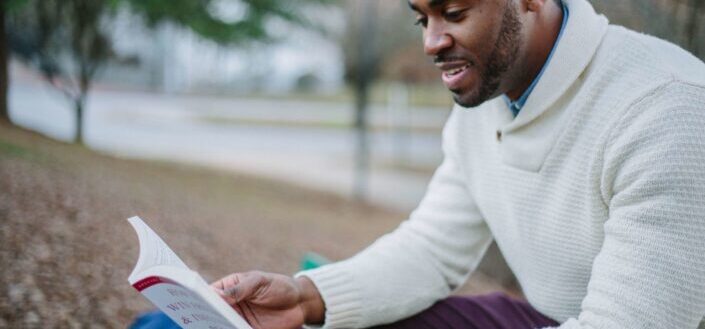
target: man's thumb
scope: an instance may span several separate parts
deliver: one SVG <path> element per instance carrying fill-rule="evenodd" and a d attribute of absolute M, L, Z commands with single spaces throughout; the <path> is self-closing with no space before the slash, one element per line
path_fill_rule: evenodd
<path fill-rule="evenodd" d="M 253 298 L 253 296 L 262 285 L 266 284 L 266 280 L 260 275 L 248 275 L 241 279 L 239 283 L 225 290 L 224 289 L 224 294 L 229 297 L 235 299 L 235 302 L 238 303 Z"/>

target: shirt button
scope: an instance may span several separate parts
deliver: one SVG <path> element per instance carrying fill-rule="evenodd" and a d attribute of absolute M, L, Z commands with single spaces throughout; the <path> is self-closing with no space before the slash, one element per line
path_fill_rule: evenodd
<path fill-rule="evenodd" d="M 499 142 L 503 141 L 502 140 L 502 132 L 501 130 L 497 130 L 496 133 L 496 140 Z"/>

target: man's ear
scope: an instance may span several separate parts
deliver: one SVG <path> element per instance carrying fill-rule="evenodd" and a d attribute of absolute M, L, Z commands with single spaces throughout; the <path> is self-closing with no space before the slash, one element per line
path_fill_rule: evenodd
<path fill-rule="evenodd" d="M 543 7 L 546 3 L 547 0 L 522 0 L 525 4 L 527 11 L 534 12 L 539 12 Z"/>

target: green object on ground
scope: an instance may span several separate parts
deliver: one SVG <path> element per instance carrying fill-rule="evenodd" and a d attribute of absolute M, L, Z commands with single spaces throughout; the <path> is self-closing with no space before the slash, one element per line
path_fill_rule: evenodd
<path fill-rule="evenodd" d="M 308 252 L 304 254 L 301 260 L 300 267 L 301 270 L 308 270 L 317 268 L 327 264 L 331 262 L 330 260 L 323 256 L 319 254 L 312 252 Z"/>

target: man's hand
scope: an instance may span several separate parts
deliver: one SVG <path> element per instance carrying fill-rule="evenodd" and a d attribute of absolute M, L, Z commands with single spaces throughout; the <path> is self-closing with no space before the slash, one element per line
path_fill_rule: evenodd
<path fill-rule="evenodd" d="M 281 329 L 299 328 L 304 324 L 317 324 L 323 322 L 325 310 L 321 296 L 315 286 L 308 278 L 302 277 L 295 279 L 284 275 L 260 272 L 248 272 L 231 274 L 213 283 L 212 287 L 242 316 L 256 329 L 283 328 Z"/>

